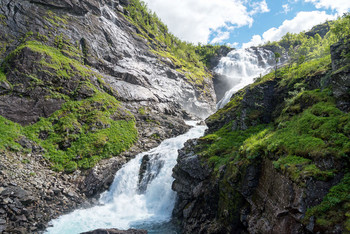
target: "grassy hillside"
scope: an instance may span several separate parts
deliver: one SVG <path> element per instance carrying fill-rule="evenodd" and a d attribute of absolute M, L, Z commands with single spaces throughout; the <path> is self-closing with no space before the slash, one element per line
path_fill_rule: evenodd
<path fill-rule="evenodd" d="M 306 225 L 311 217 L 315 217 L 316 225 L 322 230 L 331 230 L 337 225 L 341 225 L 345 230 L 350 231 L 350 216 L 349 212 L 350 200 L 349 172 L 350 154 L 350 114 L 339 109 L 337 105 L 338 100 L 333 96 L 334 88 L 331 84 L 333 77 L 340 72 L 344 72 L 349 75 L 350 55 L 349 48 L 345 48 L 341 54 L 342 66 L 336 70 L 332 70 L 332 63 L 330 51 L 330 46 L 335 43 L 340 42 L 346 46 L 350 38 L 350 15 L 348 14 L 331 23 L 331 29 L 323 38 L 317 34 L 311 38 L 304 33 L 296 34 L 287 34 L 279 42 L 269 43 L 289 53 L 290 60 L 287 65 L 259 79 L 253 84 L 236 93 L 228 104 L 206 120 L 208 124 L 210 133 L 199 140 L 200 144 L 196 146 L 196 151 L 204 161 L 211 165 L 218 177 L 221 172 L 220 168 L 225 165 L 227 169 L 225 177 L 233 181 L 239 180 L 248 165 L 266 158 L 273 161 L 275 169 L 287 176 L 295 183 L 302 187 L 309 178 L 322 181 L 329 181 L 337 175 L 343 175 L 343 180 L 337 185 L 332 188 L 321 204 L 308 210 L 304 219 Z M 267 87 L 273 87 L 276 93 L 272 100 L 273 109 L 267 102 L 268 97 L 263 92 Z M 325 167 L 322 162 L 326 160 L 332 160 L 332 164 Z M 270 117 L 268 121 L 266 115 Z"/>
<path fill-rule="evenodd" d="M 108 88 L 97 73 L 87 66 L 83 65 L 81 52 L 67 39 L 63 42 L 62 36 L 54 38 L 55 46 L 46 45 L 48 37 L 29 32 L 22 39 L 22 43 L 4 59 L 0 72 L 0 82 L 8 83 L 15 95 L 19 90 L 29 97 L 36 94 L 33 90 L 38 89 L 47 96 L 40 97 L 45 100 L 62 101 L 62 107 L 47 118 L 42 118 L 34 124 L 22 126 L 0 116 L 0 152 L 8 150 L 30 153 L 34 150 L 41 151 L 52 164 L 53 169 L 59 171 L 74 172 L 77 168 L 86 169 L 91 168 L 101 159 L 118 155 L 132 146 L 137 139 L 137 131 L 134 117 L 122 107 L 120 102 L 116 98 L 105 92 Z M 26 67 L 21 64 L 21 58 L 27 54 L 41 59 Z"/>

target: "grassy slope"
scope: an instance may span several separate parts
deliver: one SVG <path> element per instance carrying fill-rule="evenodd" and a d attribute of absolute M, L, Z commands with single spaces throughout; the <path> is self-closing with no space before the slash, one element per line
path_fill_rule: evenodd
<path fill-rule="evenodd" d="M 17 142 L 24 137 L 28 138 L 44 149 L 46 158 L 52 162 L 52 168 L 59 171 L 71 172 L 79 168 L 87 169 L 95 165 L 100 159 L 115 156 L 128 149 L 137 140 L 137 131 L 134 117 L 122 108 L 120 103 L 112 96 L 103 91 L 101 87 L 91 82 L 92 77 L 96 77 L 100 84 L 103 83 L 100 76 L 94 72 L 88 67 L 83 65 L 81 61 L 81 52 L 68 42 L 63 43 L 61 36 L 54 37 L 55 47 L 46 45 L 48 38 L 39 34 L 35 35 L 30 32 L 22 39 L 22 44 L 6 57 L 3 67 L 7 67 L 9 61 L 24 49 L 28 49 L 32 51 L 43 55 L 43 59 L 35 63 L 50 79 L 42 80 L 35 74 L 21 74 L 32 80 L 32 86 L 41 86 L 49 90 L 50 95 L 44 98 L 64 99 L 65 103 L 62 107 L 48 118 L 42 118 L 35 124 L 23 127 L 2 117 L 0 122 L 1 136 L 0 151 L 8 150 L 23 151 L 27 153 L 32 149 L 24 149 Z M 79 80 L 78 89 L 83 88 L 90 91 L 91 97 L 79 101 L 75 99 L 78 90 L 66 91 L 56 84 L 62 84 L 73 78 Z M 0 81 L 6 81 L 6 74 L 0 70 Z"/>
<path fill-rule="evenodd" d="M 350 215 L 348 211 L 350 206 L 349 168 L 348 168 L 350 153 L 350 114 L 342 112 L 336 107 L 332 92 L 326 84 L 330 77 L 332 72 L 329 46 L 337 41 L 340 37 L 337 31 L 338 26 L 344 27 L 344 20 L 350 26 L 350 17 L 348 16 L 333 23 L 332 30 L 322 39 L 317 35 L 313 38 L 308 38 L 302 33 L 297 35 L 289 34 L 288 38 L 284 37 L 277 45 L 284 44 L 289 40 L 288 46 L 291 45 L 289 52 L 292 59 L 290 64 L 278 70 L 278 88 L 290 91 L 274 121 L 269 124 L 252 126 L 245 130 L 232 131 L 233 121 L 229 122 L 220 129 L 201 138 L 196 151 L 219 173 L 219 169 L 224 163 L 231 172 L 230 178 L 234 178 L 239 174 L 241 169 L 253 162 L 258 158 L 267 157 L 271 159 L 276 169 L 287 175 L 296 183 L 303 187 L 306 178 L 312 177 L 318 180 L 328 180 L 338 173 L 346 175 L 339 185 L 334 186 L 321 204 L 307 211 L 305 222 L 312 216 L 316 216 L 316 224 L 328 229 L 337 224 L 341 224 L 346 230 L 350 231 Z M 212 122 L 218 121 L 240 114 L 241 101 L 247 90 L 275 79 L 275 73 L 273 72 L 257 80 L 252 85 L 237 93 L 225 107 L 210 117 L 207 121 Z M 343 166 L 340 170 L 333 169 L 325 170 L 317 166 L 314 162 L 333 157 L 334 161 L 343 162 Z M 322 90 L 308 90 L 306 79 L 321 79 Z M 247 116 L 248 121 L 254 116 Z"/>

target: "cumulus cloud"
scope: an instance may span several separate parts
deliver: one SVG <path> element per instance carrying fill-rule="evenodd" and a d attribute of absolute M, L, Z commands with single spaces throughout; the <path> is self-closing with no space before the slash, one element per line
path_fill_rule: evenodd
<path fill-rule="evenodd" d="M 337 13 L 341 14 L 349 11 L 350 9 L 350 1 L 348 0 L 305 0 L 305 2 L 310 2 L 314 4 L 318 9 L 322 8 L 331 9 L 337 11 Z"/>
<path fill-rule="evenodd" d="M 247 43 L 243 43 L 242 47 L 244 48 L 265 43 L 269 41 L 276 41 L 281 39 L 283 35 L 284 35 L 288 32 L 293 33 L 298 33 L 307 30 L 311 29 L 315 25 L 325 22 L 327 20 L 331 20 L 335 18 L 335 16 L 326 14 L 326 12 L 322 11 L 312 11 L 310 12 L 300 12 L 291 20 L 285 20 L 282 25 L 277 28 L 274 27 L 264 32 L 262 36 L 258 35 L 254 35 L 251 40 L 251 41 Z"/>
<path fill-rule="evenodd" d="M 179 1 L 169 0 L 143 0 L 147 4 L 149 8 L 156 12 L 156 13 L 168 27 L 173 34 L 184 40 L 195 43 L 207 43 L 212 32 L 216 33 L 217 37 L 211 41 L 220 42 L 228 38 L 229 34 L 222 31 L 222 29 L 226 29 L 226 31 L 231 31 L 236 27 L 240 27 L 248 25 L 252 25 L 253 21 L 252 14 L 267 12 L 268 8 L 265 0 L 260 1 L 248 4 L 248 1 L 234 0 L 183 0 Z"/>

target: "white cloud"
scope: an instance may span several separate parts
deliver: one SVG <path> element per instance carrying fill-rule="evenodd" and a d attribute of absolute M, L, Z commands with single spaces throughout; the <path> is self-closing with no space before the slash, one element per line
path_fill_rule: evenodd
<path fill-rule="evenodd" d="M 199 42 L 203 43 L 207 43 L 212 32 L 217 33 L 217 37 L 212 40 L 218 42 L 227 39 L 227 34 L 220 32 L 224 27 L 226 31 L 231 31 L 235 28 L 248 25 L 251 26 L 253 22 L 252 14 L 267 12 L 268 8 L 265 0 L 253 4 L 249 4 L 244 0 L 183 0 L 179 1 L 169 0 L 144 0 L 150 9 L 156 12 L 156 13 L 168 27 L 173 34 L 184 40 L 195 43 Z M 252 7 L 254 10 L 249 11 Z"/>
<path fill-rule="evenodd" d="M 290 4 L 284 4 L 283 6 L 282 4 L 283 12 L 283 13 L 287 14 L 291 9 L 289 5 Z"/>
<path fill-rule="evenodd" d="M 232 48 L 235 48 L 239 46 L 239 43 L 235 42 L 233 43 L 226 43 L 226 45 Z"/>
<path fill-rule="evenodd" d="M 310 2 L 314 4 L 318 9 L 323 8 L 335 10 L 340 14 L 347 12 L 350 10 L 350 1 L 348 0 L 303 0 L 306 2 Z"/>
<path fill-rule="evenodd" d="M 227 39 L 229 39 L 230 33 L 229 31 L 219 31 L 217 35 L 210 43 L 213 44 L 222 42 Z"/>
<path fill-rule="evenodd" d="M 252 16 L 253 15 L 257 13 L 265 13 L 270 11 L 266 2 L 266 0 L 264 0 L 260 2 L 253 2 L 249 5 L 253 8 L 253 10 L 249 12 Z"/>
<path fill-rule="evenodd" d="M 313 26 L 335 18 L 335 16 L 326 14 L 326 12 L 322 11 L 313 11 L 309 12 L 300 12 L 291 20 L 285 20 L 282 25 L 277 28 L 274 27 L 264 32 L 262 36 L 258 35 L 254 35 L 251 40 L 251 41 L 247 43 L 243 43 L 242 47 L 245 48 L 252 46 L 257 45 L 271 41 L 276 41 L 281 39 L 283 35 L 284 35 L 288 32 L 293 33 L 297 33 L 311 29 Z"/>

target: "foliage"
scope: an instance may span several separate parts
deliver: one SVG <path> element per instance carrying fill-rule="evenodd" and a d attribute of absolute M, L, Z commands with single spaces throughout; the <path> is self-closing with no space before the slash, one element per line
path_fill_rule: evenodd
<path fill-rule="evenodd" d="M 22 131 L 22 127 L 18 124 L 11 121 L 1 116 L 0 117 L 0 153 L 6 150 L 11 150 L 18 151 L 22 149 L 21 145 L 17 143 L 18 140 L 23 137 Z"/>
<path fill-rule="evenodd" d="M 304 185 L 304 180 L 311 176 L 319 180 L 326 180 L 333 177 L 334 175 L 332 171 L 323 171 L 319 169 L 316 165 L 312 163 L 312 160 L 297 156 L 291 155 L 288 156 L 279 158 L 278 160 L 273 162 L 274 168 L 279 169 L 284 173 L 288 174 L 292 180 L 296 182 Z"/>
<path fill-rule="evenodd" d="M 191 43 L 182 41 L 169 32 L 167 26 L 163 24 L 156 14 L 148 9 L 146 4 L 142 1 L 138 0 L 131 0 L 129 5 L 125 9 L 129 12 L 129 16 L 126 16 L 138 29 L 139 36 L 147 40 L 152 50 L 151 51 L 165 58 L 169 58 L 174 64 L 178 71 L 182 73 L 187 77 L 189 82 L 199 85 L 203 85 L 204 77 L 211 77 L 210 72 L 206 69 L 205 64 L 208 64 L 208 59 L 217 52 L 220 46 L 202 46 L 200 45 L 196 46 Z"/>
<path fill-rule="evenodd" d="M 231 50 L 231 48 L 227 46 L 223 45 L 210 45 L 212 44 L 204 45 L 198 44 L 196 47 L 196 52 L 199 56 L 201 61 L 208 67 L 210 66 L 210 59 L 213 57 L 218 55 L 220 51 L 220 50 L 224 49 L 227 51 Z"/>
<path fill-rule="evenodd" d="M 52 164 L 52 168 L 59 171 L 72 172 L 78 168 L 87 169 L 92 167 L 101 159 L 119 155 L 133 145 L 137 138 L 137 132 L 134 117 L 123 109 L 116 99 L 103 91 L 99 85 L 104 85 L 104 82 L 99 75 L 94 72 L 88 67 L 83 65 L 79 53 L 62 35 L 56 36 L 54 48 L 32 39 L 39 36 L 30 32 L 23 39 L 21 44 L 10 54 L 6 58 L 4 68 L 10 64 L 12 58 L 25 49 L 29 49 L 40 54 L 42 59 L 35 62 L 41 72 L 47 73 L 50 79 L 42 80 L 38 79 L 35 74 L 23 74 L 39 85 L 50 91 L 51 96 L 46 98 L 56 98 L 66 100 L 62 107 L 48 118 L 42 118 L 35 124 L 20 128 L 17 132 L 12 130 L 14 134 L 27 137 L 45 150 L 45 156 Z M 73 80 L 77 81 L 77 87 L 71 90 L 61 90 L 65 80 Z M 82 88 L 88 90 L 90 97 L 76 100 L 76 93 Z M 4 140 L 3 147 L 10 149 L 14 148 L 21 150 L 20 146 L 14 142 Z M 7 79 L 5 75 L 1 72 L 1 80 Z M 92 83 L 92 77 L 96 77 L 98 82 Z M 16 126 L 12 121 L 10 126 Z M 46 38 L 40 37 L 44 42 Z M 14 140 L 18 139 L 13 135 Z M 7 134 L 3 133 L 5 138 Z"/>
<path fill-rule="evenodd" d="M 214 167 L 217 169 L 221 166 L 233 160 L 239 160 L 240 156 L 238 150 L 243 145 L 244 141 L 253 135 L 258 133 L 262 131 L 268 127 L 265 125 L 260 125 L 250 128 L 246 130 L 234 131 L 231 130 L 233 124 L 231 123 L 212 134 L 207 135 L 199 139 L 202 144 L 199 152 L 198 153 L 204 158 Z"/>
<path fill-rule="evenodd" d="M 344 38 L 347 39 L 349 39 L 350 35 L 350 13 L 345 13 L 343 16 L 338 18 L 338 20 L 334 21 L 334 23 L 331 28 L 331 31 L 334 33 L 338 40 L 340 40 Z"/>
<path fill-rule="evenodd" d="M 92 76 L 90 75 L 95 74 L 89 69 L 82 65 L 80 61 L 66 56 L 75 52 L 70 51 L 62 50 L 49 46 L 45 45 L 38 41 L 26 41 L 18 47 L 7 57 L 7 61 L 16 54 L 25 48 L 29 48 L 33 51 L 46 55 L 38 63 L 45 67 L 53 69 L 56 73 L 57 77 L 63 78 L 64 79 L 68 79 L 73 76 L 77 74 L 84 77 Z M 64 54 L 61 52 L 70 52 Z"/>
<path fill-rule="evenodd" d="M 100 159 L 115 156 L 128 149 L 136 141 L 137 135 L 137 131 L 135 127 L 135 122 L 132 116 L 122 112 L 119 102 L 113 97 L 105 93 L 97 93 L 95 96 L 81 101 L 70 101 L 65 103 L 62 108 L 48 118 L 41 118 L 40 121 L 32 125 L 25 127 L 24 132 L 27 137 L 34 141 L 39 143 L 47 152 L 45 156 L 53 163 L 53 168 L 57 170 L 65 170 L 68 172 L 74 171 L 77 167 L 87 169 L 95 165 Z"/>
<path fill-rule="evenodd" d="M 6 25 L 6 16 L 2 14 L 0 14 L 0 24 L 2 25 Z"/>
<path fill-rule="evenodd" d="M 1 70 L 3 69 L 0 69 L 0 82 L 7 81 L 5 73 Z"/>
<path fill-rule="evenodd" d="M 350 206 L 350 173 L 346 173 L 344 177 L 340 183 L 332 187 L 327 195 L 324 197 L 322 202 L 318 205 L 308 210 L 304 219 L 304 222 L 307 222 L 312 216 L 316 217 L 316 225 L 325 227 L 334 226 L 335 224 L 339 224 L 344 223 L 345 230 L 350 231 L 350 212 L 349 214 Z"/>

